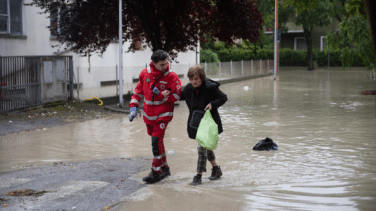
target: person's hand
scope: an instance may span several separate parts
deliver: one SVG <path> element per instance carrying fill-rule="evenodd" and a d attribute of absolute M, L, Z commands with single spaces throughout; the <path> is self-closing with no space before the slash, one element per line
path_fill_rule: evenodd
<path fill-rule="evenodd" d="M 140 114 L 138 108 L 134 107 L 131 107 L 130 110 L 130 114 L 128 118 L 129 118 L 130 122 L 132 122 L 134 118 L 137 118 L 137 113 L 138 115 L 139 113 L 141 117 L 141 114 Z"/>
<path fill-rule="evenodd" d="M 165 98 L 166 97 L 170 94 L 170 91 L 168 90 L 164 90 L 163 92 L 162 90 L 162 94 Z"/>
<path fill-rule="evenodd" d="M 212 107 L 210 103 L 205 107 L 205 112 L 207 110 L 211 111 Z"/>

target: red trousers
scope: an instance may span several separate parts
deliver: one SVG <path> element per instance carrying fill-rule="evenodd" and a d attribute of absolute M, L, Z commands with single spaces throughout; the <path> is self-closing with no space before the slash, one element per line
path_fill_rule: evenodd
<path fill-rule="evenodd" d="M 146 124 L 147 128 L 147 131 L 150 136 L 152 136 L 152 146 L 153 156 L 152 167 L 153 171 L 158 172 L 156 173 L 161 173 L 162 170 L 161 167 L 168 167 L 166 159 L 165 147 L 164 146 L 163 140 L 168 123 L 169 122 L 163 121 L 157 121 L 155 125 L 150 125 Z"/>

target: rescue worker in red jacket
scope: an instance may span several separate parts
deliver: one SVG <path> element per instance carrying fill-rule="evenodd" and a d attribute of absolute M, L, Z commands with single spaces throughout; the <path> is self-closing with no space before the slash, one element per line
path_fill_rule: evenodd
<path fill-rule="evenodd" d="M 144 100 L 143 109 L 143 119 L 146 124 L 148 133 L 151 137 L 152 149 L 153 154 L 152 169 L 148 176 L 144 177 L 142 180 L 149 184 L 157 182 L 163 179 L 167 176 L 171 175 L 166 159 L 166 155 L 163 140 L 168 123 L 173 119 L 174 103 L 180 99 L 181 95 L 181 82 L 176 73 L 172 72 L 169 67 L 168 60 L 168 56 L 166 52 L 162 50 L 157 50 L 152 54 L 150 66 L 143 70 L 142 71 L 139 76 L 139 81 L 135 89 L 134 94 L 131 98 L 130 107 L 130 121 L 137 117 L 139 105 L 142 99 Z"/>

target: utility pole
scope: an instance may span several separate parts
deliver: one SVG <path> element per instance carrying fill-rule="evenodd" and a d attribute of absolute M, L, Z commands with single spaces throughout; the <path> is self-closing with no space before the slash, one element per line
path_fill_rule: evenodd
<path fill-rule="evenodd" d="M 275 0 L 275 20 L 274 37 L 274 80 L 276 80 L 276 76 L 278 69 L 278 45 L 277 41 L 278 25 L 278 0 Z"/>
<path fill-rule="evenodd" d="M 122 61 L 122 0 L 119 0 L 119 35 L 118 39 L 119 43 L 119 66 L 118 64 L 119 70 L 119 107 L 122 108 L 123 104 L 123 78 Z"/>

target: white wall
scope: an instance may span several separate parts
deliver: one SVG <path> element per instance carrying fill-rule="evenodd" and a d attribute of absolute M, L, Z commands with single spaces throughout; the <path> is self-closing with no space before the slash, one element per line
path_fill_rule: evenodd
<path fill-rule="evenodd" d="M 83 57 L 70 51 L 60 54 L 62 56 L 73 56 L 75 79 L 77 83 L 79 73 L 79 82 L 82 83 L 82 88 L 80 91 L 80 100 L 90 96 L 105 97 L 116 95 L 116 86 L 100 87 L 100 81 L 107 81 L 116 80 L 116 66 L 118 63 L 118 58 L 119 52 L 117 43 L 111 43 L 102 55 L 94 54 L 90 57 Z M 48 28 L 50 21 L 47 14 L 37 14 L 43 10 L 34 6 L 23 6 L 23 33 L 26 39 L 0 38 L 0 56 L 28 56 L 53 55 L 58 50 L 50 45 L 56 45 L 59 41 L 51 39 L 50 32 Z M 123 93 L 133 92 L 135 86 L 132 82 L 132 78 L 137 78 L 142 69 L 145 68 L 145 65 L 150 63 L 152 51 L 147 49 L 133 53 L 125 53 L 131 43 L 125 43 L 123 46 L 123 74 L 124 86 Z M 171 62 L 172 69 L 178 73 L 186 75 L 189 66 L 193 66 L 196 61 L 196 54 L 194 50 L 186 53 L 179 53 L 176 59 L 179 63 Z M 32 0 L 24 0 L 23 3 L 30 3 Z M 60 51 L 65 51 L 62 47 Z M 197 60 L 199 63 L 199 54 Z"/>
<path fill-rule="evenodd" d="M 22 17 L 23 21 L 22 24 L 23 30 L 23 34 L 28 37 L 24 39 L 0 38 L 0 55 L 5 56 L 31 55 L 52 55 L 52 48 L 48 45 L 50 44 L 49 37 L 48 29 L 45 27 L 49 25 L 49 19 L 46 19 L 47 15 L 34 15 L 42 11 L 36 7 L 26 6 L 23 5 L 22 12 Z M 32 0 L 24 0 L 23 3 L 30 3 Z"/>

